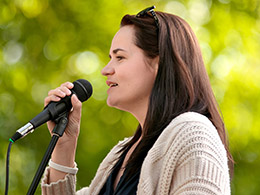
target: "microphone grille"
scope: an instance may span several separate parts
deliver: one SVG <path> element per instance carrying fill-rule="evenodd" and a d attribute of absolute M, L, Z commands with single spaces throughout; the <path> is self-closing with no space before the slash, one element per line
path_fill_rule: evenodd
<path fill-rule="evenodd" d="M 92 86 L 89 81 L 88 81 L 84 79 L 79 79 L 73 82 L 74 86 L 72 90 L 77 96 L 80 101 L 83 102 L 87 100 L 87 99 L 91 97 L 93 89 L 92 90 Z"/>

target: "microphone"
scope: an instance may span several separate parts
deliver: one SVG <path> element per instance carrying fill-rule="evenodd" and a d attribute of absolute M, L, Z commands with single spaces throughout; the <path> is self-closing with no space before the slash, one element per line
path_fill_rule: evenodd
<path fill-rule="evenodd" d="M 90 98 L 92 94 L 92 86 L 88 81 L 83 79 L 80 79 L 73 82 L 74 86 L 71 90 L 71 95 L 63 98 L 60 101 L 56 102 L 51 102 L 46 106 L 42 112 L 41 112 L 31 120 L 25 125 L 16 131 L 16 132 L 9 140 L 13 142 L 25 136 L 29 133 L 31 132 L 32 133 L 36 128 L 50 120 L 56 121 L 54 120 L 56 120 L 61 116 L 67 113 L 71 110 L 72 106 L 71 101 L 71 97 L 74 93 L 82 103 L 83 102 Z"/>

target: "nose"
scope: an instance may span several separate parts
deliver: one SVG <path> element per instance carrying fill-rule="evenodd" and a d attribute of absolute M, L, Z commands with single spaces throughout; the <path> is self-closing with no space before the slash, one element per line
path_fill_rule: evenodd
<path fill-rule="evenodd" d="M 110 62 L 101 70 L 101 74 L 104 76 L 106 76 L 111 75 L 115 73 L 115 71 L 113 67 Z"/>

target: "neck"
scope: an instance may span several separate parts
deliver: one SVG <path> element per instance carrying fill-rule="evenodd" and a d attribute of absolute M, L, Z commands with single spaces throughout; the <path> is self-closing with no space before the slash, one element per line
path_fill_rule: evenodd
<path fill-rule="evenodd" d="M 144 110 L 139 110 L 139 112 L 135 111 L 137 112 L 130 112 L 136 119 L 139 123 L 142 129 L 142 135 L 143 133 L 144 124 L 145 122 L 147 109 L 142 109 Z"/>
<path fill-rule="evenodd" d="M 139 123 L 142 129 L 143 129 L 146 117 L 146 116 L 148 109 L 148 102 L 142 102 L 138 104 L 137 103 L 134 105 L 129 105 L 126 107 L 115 107 L 121 110 L 123 110 L 132 114 L 136 119 Z"/>

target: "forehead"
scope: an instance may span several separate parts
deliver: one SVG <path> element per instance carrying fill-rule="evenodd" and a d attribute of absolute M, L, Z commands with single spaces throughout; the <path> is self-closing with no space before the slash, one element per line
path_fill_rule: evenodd
<path fill-rule="evenodd" d="M 111 46 L 111 50 L 113 50 L 119 48 L 128 49 L 132 46 L 134 46 L 134 39 L 135 31 L 133 26 L 132 25 L 129 25 L 121 27 L 115 35 L 112 41 Z"/>

